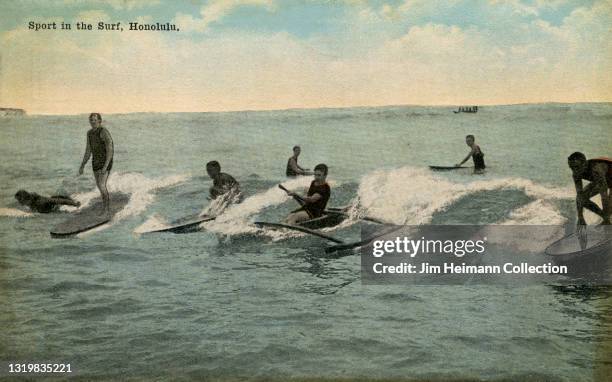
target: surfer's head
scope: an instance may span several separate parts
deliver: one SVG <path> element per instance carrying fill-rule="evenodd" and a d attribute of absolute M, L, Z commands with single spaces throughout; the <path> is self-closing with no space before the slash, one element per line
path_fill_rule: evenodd
<path fill-rule="evenodd" d="M 587 161 L 586 157 L 583 153 L 579 152 L 573 152 L 568 158 L 568 164 L 574 174 L 580 174 L 584 172 L 587 168 Z"/>
<path fill-rule="evenodd" d="M 29 203 L 31 199 L 31 194 L 28 192 L 24 190 L 19 190 L 14 196 L 17 201 L 22 205 L 24 205 L 29 204 Z"/>
<path fill-rule="evenodd" d="M 300 155 L 301 151 L 301 150 L 300 146 L 297 145 L 293 147 L 293 152 L 295 157 L 298 157 Z"/>
<path fill-rule="evenodd" d="M 322 183 L 325 182 L 327 174 L 328 174 L 328 168 L 326 164 L 321 163 L 321 164 L 316 165 L 314 168 L 314 175 L 315 181 Z"/>
<path fill-rule="evenodd" d="M 475 138 L 474 135 L 470 135 L 472 134 L 468 135 L 467 135 L 465 139 L 466 139 L 466 144 L 471 147 L 474 143 L 475 142 Z"/>
<path fill-rule="evenodd" d="M 92 128 L 96 128 L 100 126 L 101 126 L 102 119 L 100 113 L 91 113 L 89 117 L 89 121 Z"/>
<path fill-rule="evenodd" d="M 216 177 L 220 172 L 221 171 L 221 167 L 218 161 L 211 161 L 206 164 L 206 168 L 208 175 L 212 178 Z"/>

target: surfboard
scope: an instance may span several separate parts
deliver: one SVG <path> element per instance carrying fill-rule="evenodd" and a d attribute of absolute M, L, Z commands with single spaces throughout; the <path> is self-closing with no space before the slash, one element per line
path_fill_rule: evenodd
<path fill-rule="evenodd" d="M 586 245 L 582 246 L 576 232 L 567 235 L 548 246 L 545 250 L 545 254 L 560 262 L 566 262 L 584 258 L 594 255 L 608 256 L 612 255 L 612 226 L 587 226 Z"/>
<path fill-rule="evenodd" d="M 396 226 L 382 232 L 377 233 L 369 237 L 355 242 L 349 243 L 344 243 L 328 247 L 325 249 L 325 253 L 332 253 L 346 250 L 353 249 L 365 246 L 373 241 L 378 238 L 392 233 L 400 230 L 404 226 Z"/>
<path fill-rule="evenodd" d="M 265 227 L 269 228 L 282 229 L 282 228 L 287 229 L 294 230 L 305 233 L 325 239 L 331 241 L 335 243 L 340 244 L 345 243 L 341 240 L 333 237 L 319 232 L 315 230 L 300 226 L 280 223 L 260 222 L 257 221 L 253 223 L 259 227 Z"/>
<path fill-rule="evenodd" d="M 462 166 L 457 167 L 453 166 L 438 166 L 430 165 L 429 168 L 434 171 L 446 171 L 450 170 L 463 169 L 470 168 L 472 167 Z"/>
<path fill-rule="evenodd" d="M 145 232 L 146 233 L 160 233 L 164 232 L 177 233 L 188 233 L 198 231 L 201 223 L 214 220 L 217 217 L 208 215 L 191 215 L 177 220 L 173 222 L 167 227 L 151 231 Z"/>
<path fill-rule="evenodd" d="M 91 204 L 70 214 L 69 218 L 53 227 L 50 232 L 51 236 L 55 238 L 69 237 L 81 233 L 88 231 L 107 223 L 113 218 L 115 214 L 123 209 L 127 204 L 129 200 L 129 196 L 122 193 L 112 193 L 110 196 L 110 216 L 105 215 L 101 215 L 103 208 L 103 203 L 100 197 L 96 198 Z"/>

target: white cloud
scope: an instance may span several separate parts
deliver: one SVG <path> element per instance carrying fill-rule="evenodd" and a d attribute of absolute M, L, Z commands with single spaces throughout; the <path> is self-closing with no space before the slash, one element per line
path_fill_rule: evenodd
<path fill-rule="evenodd" d="M 65 0 L 62 2 L 51 2 L 45 1 L 43 5 L 52 5 L 54 4 L 67 6 L 86 5 L 95 5 L 93 6 L 107 5 L 111 6 L 114 10 L 128 10 L 139 9 L 154 6 L 160 5 L 160 0 Z"/>
<path fill-rule="evenodd" d="M 514 13 L 519 15 L 526 16 L 538 16 L 539 13 L 537 7 L 532 6 L 522 3 L 521 0 L 489 0 L 489 4 L 495 6 L 499 5 L 508 7 L 513 10 Z"/>
<path fill-rule="evenodd" d="M 160 0 L 103 0 L 103 2 L 108 4 L 115 9 L 120 10 L 126 10 L 139 9 L 147 7 L 155 6 L 160 4 Z"/>
<path fill-rule="evenodd" d="M 204 32 L 206 29 L 206 25 L 201 18 L 196 19 L 191 15 L 185 14 L 178 12 L 173 21 L 179 28 L 183 32 Z"/>
<path fill-rule="evenodd" d="M 218 22 L 233 11 L 233 10 L 242 6 L 259 6 L 264 7 L 269 11 L 273 11 L 275 8 L 275 0 L 211 0 L 200 9 L 201 18 L 194 18 L 193 16 L 180 13 L 177 14 L 174 20 L 181 30 L 187 31 L 202 32 L 206 30 L 210 24 Z"/>
<path fill-rule="evenodd" d="M 612 65 L 609 22 L 612 10 L 604 1 L 577 9 L 558 25 L 532 18 L 517 26 L 511 39 L 503 39 L 496 30 L 437 24 L 413 25 L 400 36 L 390 37 L 382 33 L 358 48 L 359 54 L 331 48 L 339 45 L 334 36 L 300 39 L 287 33 L 226 33 L 220 36 L 203 35 L 192 41 L 189 34 L 92 32 L 88 33 L 33 33 L 22 27 L 0 36 L 3 66 L 0 94 L 3 102 L 20 105 L 33 112 L 83 112 L 94 109 L 104 112 L 230 110 L 363 105 L 466 103 L 482 104 L 523 102 L 612 100 Z M 353 38 L 357 44 L 372 36 Z M 201 21 L 192 28 L 203 28 Z M 363 9 L 358 7 L 353 16 Z"/>
<path fill-rule="evenodd" d="M 110 21 L 110 16 L 106 12 L 99 10 L 90 10 L 84 11 L 79 13 L 74 19 L 75 22 L 83 21 L 89 23 L 96 23 L 100 21 Z"/>

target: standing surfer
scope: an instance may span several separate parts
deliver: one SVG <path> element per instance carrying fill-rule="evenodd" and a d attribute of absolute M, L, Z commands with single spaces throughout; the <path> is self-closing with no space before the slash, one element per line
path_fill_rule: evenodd
<path fill-rule="evenodd" d="M 110 216 L 110 200 L 107 185 L 108 177 L 112 168 L 114 150 L 112 138 L 107 129 L 102 126 L 102 119 L 100 113 L 91 113 L 89 117 L 89 121 L 91 128 L 87 133 L 87 140 L 85 153 L 80 167 L 78 172 L 79 176 L 83 174 L 84 166 L 92 155 L 92 167 L 97 186 L 102 196 L 104 212 L 107 216 Z"/>
<path fill-rule="evenodd" d="M 471 157 L 474 163 L 474 173 L 480 174 L 484 173 L 485 165 L 484 158 L 484 154 L 481 150 L 479 146 L 475 144 L 475 139 L 474 135 L 466 135 L 466 143 L 471 149 L 468 155 L 459 163 L 454 166 L 459 167 L 464 163 Z"/>
<path fill-rule="evenodd" d="M 331 194 L 331 190 L 326 181 L 326 177 L 328 173 L 328 167 L 324 164 L 318 164 L 314 169 L 314 179 L 311 183 L 306 196 L 302 197 L 292 192 L 287 193 L 304 203 L 302 207 L 294 211 L 288 215 L 285 221 L 287 224 L 294 225 L 297 223 L 322 216 L 324 212 Z"/>
<path fill-rule="evenodd" d="M 568 157 L 568 164 L 571 169 L 576 191 L 576 202 L 578 221 L 578 229 L 579 235 L 584 235 L 586 223 L 583 214 L 583 209 L 586 208 L 599 216 L 603 219 L 602 224 L 609 225 L 612 205 L 612 193 L 610 189 L 612 186 L 612 159 L 603 157 L 587 160 L 585 155 L 580 152 L 575 152 Z M 602 208 L 601 208 L 589 199 L 598 194 L 601 196 Z M 583 188 L 582 180 L 586 180 L 590 182 L 587 186 Z"/>
<path fill-rule="evenodd" d="M 293 155 L 288 160 L 286 168 L 286 176 L 308 175 L 312 175 L 312 172 L 309 171 L 309 169 L 303 168 L 298 165 L 298 158 L 301 152 L 300 146 L 293 146 Z"/>

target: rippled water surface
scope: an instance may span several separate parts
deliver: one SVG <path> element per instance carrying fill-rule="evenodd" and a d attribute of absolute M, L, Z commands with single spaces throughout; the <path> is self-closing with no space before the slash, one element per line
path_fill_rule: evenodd
<path fill-rule="evenodd" d="M 19 209 L 12 196 L 20 188 L 48 195 L 60 192 L 70 194 L 87 206 L 98 196 L 89 166 L 84 177 L 75 177 L 84 149 L 87 116 L 33 116 L 20 119 L 0 119 L 0 299 L 0 360 L 67 361 L 84 377 L 120 378 L 289 377 L 448 378 L 594 380 L 609 366 L 612 299 L 607 288 L 560 288 L 549 286 L 362 286 L 358 252 L 326 257 L 324 240 L 298 234 L 256 229 L 253 220 L 278 221 L 297 205 L 275 186 L 281 182 L 294 191 L 307 187 L 310 178 L 286 180 L 283 172 L 293 144 L 302 145 L 301 164 L 309 168 L 320 162 L 329 164 L 333 206 L 356 205 L 368 215 L 399 224 L 563 224 L 574 219 L 573 185 L 565 157 L 575 150 L 591 156 L 612 155 L 612 106 L 608 104 L 548 105 L 482 107 L 476 115 L 454 115 L 451 108 L 403 107 L 220 113 L 103 115 L 115 143 L 115 164 L 109 182 L 111 191 L 130 195 L 129 205 L 109 224 L 71 239 L 50 239 L 49 230 L 68 216 L 69 209 L 54 215 L 35 215 Z M 215 159 L 242 184 L 246 199 L 194 234 L 142 234 L 179 217 L 215 208 L 205 199 L 211 183 L 205 172 L 205 162 Z M 485 155 L 487 174 L 478 177 L 467 171 L 434 174 L 426 165 L 452 165 L 466 156 L 465 134 L 474 134 Z M 350 221 L 324 232 L 350 242 L 359 238 L 360 225 Z"/>

